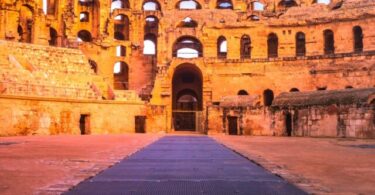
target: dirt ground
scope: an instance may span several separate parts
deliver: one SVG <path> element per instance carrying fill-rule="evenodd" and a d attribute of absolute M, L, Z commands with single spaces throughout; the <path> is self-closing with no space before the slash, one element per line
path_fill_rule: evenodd
<path fill-rule="evenodd" d="M 6 137 L 0 137 L 0 194 L 60 194 L 81 181 L 96 174 L 160 138 L 162 135 L 150 135 L 129 134 L 125 135 L 73 136 Z M 328 138 L 304 138 L 237 136 L 211 136 L 215 139 L 246 157 L 311 193 L 322 194 L 375 194 L 375 140 L 336 139 Z"/>
<path fill-rule="evenodd" d="M 81 181 L 87 178 L 95 175 L 102 170 L 114 164 L 129 155 L 157 140 L 161 136 L 153 135 L 144 135 L 131 134 L 127 135 L 85 136 L 57 136 L 17 137 L 0 138 L 0 194 L 8 195 L 35 194 L 59 194 L 67 190 Z"/>
<path fill-rule="evenodd" d="M 212 136 L 217 140 L 233 150 L 254 161 L 274 173 L 279 175 L 310 193 L 321 194 L 375 194 L 375 140 L 318 138 L 259 137 L 249 136 Z"/>

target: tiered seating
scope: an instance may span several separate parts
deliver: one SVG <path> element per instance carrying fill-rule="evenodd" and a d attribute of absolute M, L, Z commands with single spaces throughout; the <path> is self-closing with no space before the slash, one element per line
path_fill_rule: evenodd
<path fill-rule="evenodd" d="M 98 76 L 91 70 L 87 60 L 81 51 L 72 49 L 51 47 L 45 46 L 26 44 L 14 42 L 0 41 L 0 94 L 36 96 L 84 99 L 101 99 L 102 97 L 99 90 L 93 90 L 93 85 L 94 81 Z"/>

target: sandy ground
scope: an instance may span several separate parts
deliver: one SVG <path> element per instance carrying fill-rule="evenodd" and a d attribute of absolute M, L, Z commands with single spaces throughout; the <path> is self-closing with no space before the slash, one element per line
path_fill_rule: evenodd
<path fill-rule="evenodd" d="M 114 164 L 129 155 L 157 140 L 161 136 L 153 135 L 141 135 L 134 134 L 130 135 L 86 136 L 60 136 L 38 137 L 0 137 L 0 194 L 10 195 L 33 194 L 59 194 L 67 190 L 81 181 L 94 175 Z"/>
<path fill-rule="evenodd" d="M 130 134 L 126 135 L 84 136 L 7 137 L 7 138 L 0 137 L 0 194 L 59 194 L 87 178 L 93 176 L 124 158 L 157 140 L 162 135 L 149 135 Z M 213 138 L 257 163 L 274 173 L 279 175 L 310 193 L 323 194 L 375 194 L 375 140 L 312 138 L 262 137 L 236 136 L 213 136 Z"/>
<path fill-rule="evenodd" d="M 274 173 L 279 175 L 310 193 L 323 194 L 375 194 L 375 140 L 367 140 L 316 138 L 298 138 L 276 137 L 226 136 L 212 136 L 217 140 L 225 145 L 259 164 Z"/>

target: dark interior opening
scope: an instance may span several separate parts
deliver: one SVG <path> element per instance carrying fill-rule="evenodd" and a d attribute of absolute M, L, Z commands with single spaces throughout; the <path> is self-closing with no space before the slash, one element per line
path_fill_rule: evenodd
<path fill-rule="evenodd" d="M 146 133 L 146 116 L 135 116 L 135 132 L 138 133 Z"/>
<path fill-rule="evenodd" d="M 285 122 L 286 126 L 286 130 L 287 136 L 292 136 L 292 129 L 293 131 L 292 122 L 292 117 L 291 113 L 287 112 L 285 118 L 286 116 L 286 120 Z"/>
<path fill-rule="evenodd" d="M 228 131 L 229 135 L 238 135 L 238 117 L 236 117 L 228 116 Z"/>
<path fill-rule="evenodd" d="M 86 114 L 81 114 L 80 117 L 80 122 L 79 120 L 80 127 L 80 131 L 81 135 L 86 135 L 90 134 L 90 115 Z"/>

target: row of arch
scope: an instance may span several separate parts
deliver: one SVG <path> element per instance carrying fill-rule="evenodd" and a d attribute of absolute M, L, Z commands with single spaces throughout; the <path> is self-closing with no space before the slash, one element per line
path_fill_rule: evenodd
<path fill-rule="evenodd" d="M 184 36 L 176 40 L 175 44 L 173 46 L 173 57 L 186 58 L 195 58 L 203 56 L 203 45 L 196 37 Z M 149 55 L 156 55 L 156 47 L 157 41 L 156 32 L 150 32 L 145 35 L 144 42 L 144 54 Z M 269 33 L 267 41 L 267 48 L 268 58 L 278 57 L 279 40 L 278 36 L 274 33 Z M 335 54 L 335 49 L 334 34 L 332 30 L 328 29 L 323 31 L 324 50 L 324 54 Z M 363 51 L 363 32 L 361 26 L 356 26 L 352 28 L 353 38 L 353 48 L 354 52 L 359 52 Z M 295 46 L 296 56 L 305 56 L 306 52 L 306 35 L 302 32 L 297 32 L 295 36 Z M 251 58 L 251 49 L 252 51 L 251 39 L 249 35 L 242 35 L 240 42 L 240 50 L 241 58 Z M 218 58 L 226 58 L 228 49 L 226 37 L 220 36 L 217 40 L 217 54 Z M 118 40 L 127 40 L 129 35 L 129 34 L 125 32 L 123 24 L 115 27 L 115 32 L 114 37 Z M 79 41 L 89 42 L 92 40 L 91 33 L 86 30 L 80 30 L 77 35 Z M 50 45 L 55 45 L 57 40 L 57 31 L 50 27 Z M 22 28 L 19 26 L 19 33 L 22 34 Z"/>
<path fill-rule="evenodd" d="M 198 1 L 194 0 L 181 0 L 176 3 L 175 9 L 186 10 L 193 10 L 202 9 L 202 6 Z M 161 7 L 159 2 L 156 0 L 145 0 L 142 5 L 142 9 L 145 11 L 161 11 Z M 128 0 L 113 0 L 111 6 L 111 12 L 112 12 L 116 9 L 130 9 L 130 4 Z M 217 0 L 216 3 L 216 8 L 219 9 L 233 9 L 233 5 L 232 0 Z M 280 0 L 277 4 L 279 8 L 284 9 L 282 8 L 287 8 L 291 7 L 296 6 L 298 5 L 296 1 L 294 0 Z M 257 11 L 263 11 L 265 7 L 265 4 L 260 1 L 253 1 L 248 5 L 252 10 Z M 312 0 L 312 3 L 316 3 L 325 4 L 327 5 L 331 3 L 331 0 Z"/>
<path fill-rule="evenodd" d="M 185 10 L 193 10 L 200 9 L 202 8 L 201 4 L 197 1 L 193 0 L 181 0 L 175 5 L 176 9 Z M 159 2 L 155 0 L 147 0 L 143 2 L 142 9 L 145 11 L 161 11 L 161 7 Z M 113 0 L 111 4 L 111 12 L 112 12 L 116 9 L 130 9 L 130 5 L 128 0 Z M 233 9 L 233 5 L 231 0 L 218 0 L 216 4 L 216 8 L 221 9 Z"/>
<path fill-rule="evenodd" d="M 172 48 L 173 52 L 173 57 L 190 58 L 202 57 L 203 53 L 203 46 L 201 42 L 194 37 L 185 36 L 178 38 Z M 278 57 L 279 41 L 278 37 L 276 33 L 269 33 L 267 41 L 267 52 L 269 58 Z M 328 29 L 323 31 L 324 50 L 324 54 L 328 55 L 330 54 L 334 54 L 335 52 L 334 34 L 332 30 Z M 363 52 L 363 32 L 361 26 L 356 26 L 352 28 L 353 38 L 353 52 Z M 306 37 L 305 33 L 301 32 L 297 32 L 295 36 L 295 50 L 296 56 L 306 56 Z M 240 50 L 241 58 L 251 58 L 251 52 L 252 48 L 251 39 L 249 35 L 242 35 L 240 42 Z M 220 36 L 217 40 L 217 54 L 218 58 L 226 58 L 228 50 L 228 45 L 227 40 L 224 36 Z"/>

